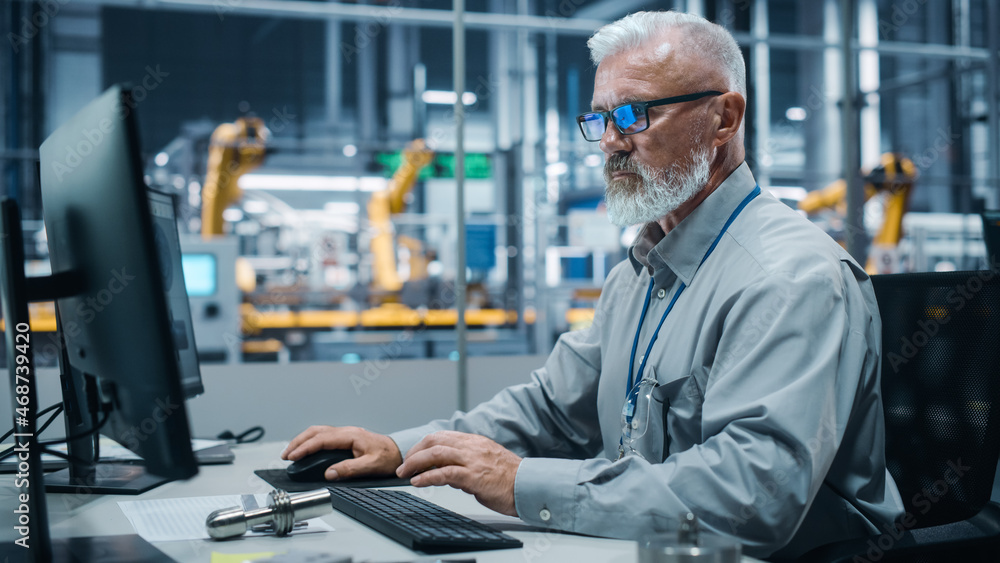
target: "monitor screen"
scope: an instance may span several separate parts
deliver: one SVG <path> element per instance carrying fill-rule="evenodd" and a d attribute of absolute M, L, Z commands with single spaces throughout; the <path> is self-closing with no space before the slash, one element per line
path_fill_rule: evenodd
<path fill-rule="evenodd" d="M 204 389 L 201 377 L 188 296 L 185 290 L 187 276 L 182 257 L 175 213 L 174 200 L 172 196 L 150 189 L 148 193 L 150 212 L 153 219 L 154 239 L 160 264 L 160 268 L 166 296 L 169 302 L 169 310 L 175 345 L 180 363 L 181 384 L 186 398 L 190 398 L 202 393 Z"/>
<path fill-rule="evenodd" d="M 189 297 L 209 297 L 215 294 L 217 289 L 217 267 L 215 255 L 206 253 L 197 254 L 183 254 L 182 258 L 184 282 Z"/>

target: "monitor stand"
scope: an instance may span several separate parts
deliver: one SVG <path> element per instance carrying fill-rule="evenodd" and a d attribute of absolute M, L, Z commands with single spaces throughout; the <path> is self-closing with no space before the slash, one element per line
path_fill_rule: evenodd
<path fill-rule="evenodd" d="M 45 475 L 45 491 L 52 493 L 137 495 L 173 480 L 148 473 L 143 465 L 136 463 L 100 463 L 99 416 L 101 399 L 96 380 L 70 365 L 62 330 L 57 328 L 57 339 L 60 350 L 59 364 L 67 436 L 84 436 L 77 439 L 67 440 L 68 467 Z"/>
<path fill-rule="evenodd" d="M 91 469 L 93 473 L 88 477 L 71 476 L 71 468 L 67 468 L 54 472 L 45 475 L 45 490 L 50 493 L 97 494 L 138 495 L 172 480 L 149 474 L 142 465 L 99 463 Z"/>

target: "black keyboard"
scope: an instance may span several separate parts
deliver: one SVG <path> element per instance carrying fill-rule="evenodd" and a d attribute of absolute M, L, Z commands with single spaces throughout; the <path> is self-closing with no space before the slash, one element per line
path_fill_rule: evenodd
<path fill-rule="evenodd" d="M 429 553 L 444 553 L 465 551 L 519 548 L 523 545 L 519 540 L 485 525 L 424 500 L 404 491 L 339 487 L 329 487 L 334 508 L 413 550 Z"/>

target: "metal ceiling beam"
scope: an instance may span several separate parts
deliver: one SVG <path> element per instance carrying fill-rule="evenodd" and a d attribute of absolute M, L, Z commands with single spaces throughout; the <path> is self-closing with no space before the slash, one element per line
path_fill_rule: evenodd
<path fill-rule="evenodd" d="M 604 20 L 611 21 L 643 7 L 650 2 L 647 0 L 599 0 L 599 1 L 589 5 L 581 7 L 573 13 L 559 13 L 558 16 L 572 17 L 578 19 L 583 19 Z"/>
<path fill-rule="evenodd" d="M 431 27 L 451 28 L 453 24 L 453 11 L 442 10 L 318 2 L 294 0 L 73 0 L 73 4 L 165 11 L 213 13 L 219 15 L 243 15 L 323 20 L 334 19 L 346 21 L 368 22 L 375 21 L 384 25 L 401 24 Z M 555 15 L 538 16 L 479 12 L 465 12 L 465 25 L 466 29 L 514 30 L 588 36 L 612 20 L 609 19 L 588 19 Z M 990 60 L 989 49 L 903 42 L 881 42 L 876 46 L 860 45 L 856 40 L 851 44 L 854 50 L 874 50 L 883 54 L 949 59 Z M 764 42 L 773 48 L 822 50 L 828 48 L 842 48 L 839 42 L 826 42 L 820 37 L 784 34 L 770 34 L 764 38 L 755 38 L 745 32 L 732 32 L 740 46 Z M 616 0 L 622 6 L 631 5 L 634 0 Z M 25 4 L 33 0 L 19 0 Z"/>
<path fill-rule="evenodd" d="M 876 45 L 862 45 L 856 39 L 851 41 L 851 47 L 855 51 L 873 50 L 881 54 L 948 59 L 963 59 L 987 61 L 990 57 L 988 49 L 935 44 L 881 41 Z M 823 50 L 829 48 L 842 49 L 842 43 L 825 41 L 822 37 L 784 34 L 770 34 L 764 38 L 757 38 L 746 32 L 732 32 L 734 37 L 741 46 L 745 46 L 763 42 L 773 48 L 795 50 Z"/>
<path fill-rule="evenodd" d="M 375 21 L 385 25 L 404 24 L 431 27 L 451 28 L 454 23 L 454 13 L 449 10 L 406 8 L 399 6 L 378 6 L 292 0 L 74 0 L 75 4 L 151 10 L 213 13 L 221 16 L 230 15 L 245 15 L 302 19 L 334 19 L 348 21 L 368 22 Z M 588 36 L 609 21 L 559 17 L 473 12 L 465 12 L 465 27 L 469 29 L 504 29 Z"/>

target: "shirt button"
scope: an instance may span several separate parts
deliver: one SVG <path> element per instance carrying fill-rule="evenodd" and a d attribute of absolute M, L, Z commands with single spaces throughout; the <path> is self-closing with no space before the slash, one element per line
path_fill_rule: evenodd
<path fill-rule="evenodd" d="M 539 514 L 539 518 L 543 521 L 548 522 L 551 518 L 551 514 L 549 510 L 544 508 L 540 510 Z"/>
<path fill-rule="evenodd" d="M 638 429 L 639 425 L 638 420 L 633 420 L 631 424 L 631 427 L 634 429 Z"/>
<path fill-rule="evenodd" d="M 657 294 L 658 298 L 662 299 L 664 298 L 666 294 L 666 290 L 662 288 L 658 290 Z"/>

